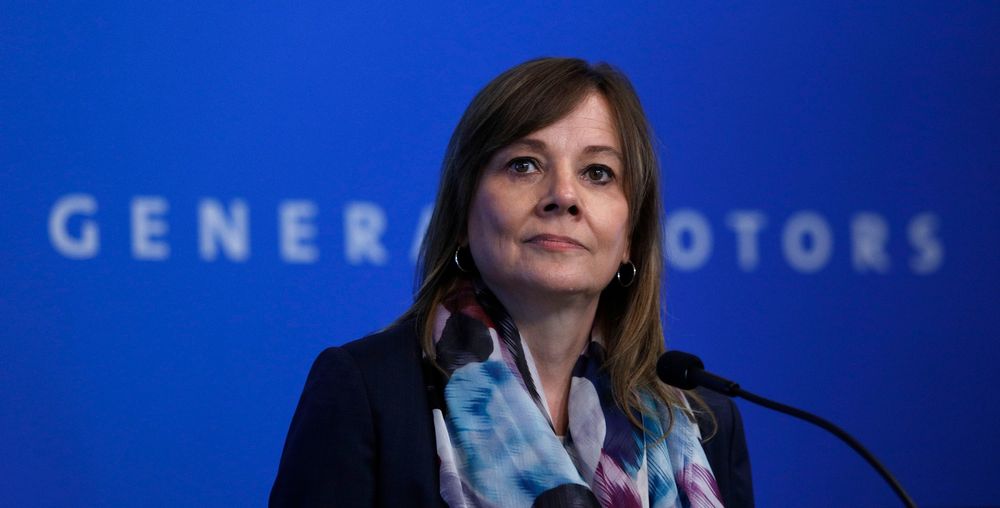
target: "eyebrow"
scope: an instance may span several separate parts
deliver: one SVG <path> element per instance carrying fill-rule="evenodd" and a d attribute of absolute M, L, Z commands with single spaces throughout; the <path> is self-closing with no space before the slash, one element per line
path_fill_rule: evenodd
<path fill-rule="evenodd" d="M 624 160 L 623 157 L 619 151 L 612 147 L 603 145 L 592 145 L 584 148 L 583 152 L 586 154 L 593 154 L 608 153 L 622 161 Z M 540 151 L 545 151 L 547 144 L 540 140 L 531 138 L 524 138 L 513 142 L 509 145 L 511 146 L 522 145 L 528 148 Z"/>
<path fill-rule="evenodd" d="M 609 146 L 597 145 L 593 145 L 585 148 L 583 153 L 594 154 L 605 153 L 609 153 L 619 159 L 619 161 L 623 161 L 623 156 L 619 152 L 619 151 Z"/>

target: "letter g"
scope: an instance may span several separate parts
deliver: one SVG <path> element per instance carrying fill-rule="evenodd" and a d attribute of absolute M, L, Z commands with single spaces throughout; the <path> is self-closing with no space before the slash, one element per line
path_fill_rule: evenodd
<path fill-rule="evenodd" d="M 79 236 L 73 236 L 68 230 L 68 222 L 73 215 L 84 215 L 91 216 L 95 214 L 98 208 L 96 199 L 92 195 L 86 194 L 68 194 L 57 200 L 50 211 L 48 225 L 49 239 L 56 251 L 68 258 L 75 259 L 86 259 L 95 257 L 99 250 L 99 229 L 96 221 L 85 219 L 81 224 Z"/>

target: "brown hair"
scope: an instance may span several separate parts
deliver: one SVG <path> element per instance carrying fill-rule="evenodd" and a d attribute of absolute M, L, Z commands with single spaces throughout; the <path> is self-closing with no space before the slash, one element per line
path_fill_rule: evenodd
<path fill-rule="evenodd" d="M 472 100 L 453 133 L 444 158 L 436 203 L 422 246 L 415 302 L 399 320 L 415 319 L 422 334 L 422 347 L 429 358 L 434 358 L 432 313 L 464 274 L 452 262 L 457 248 L 467 240 L 468 214 L 484 168 L 496 151 L 564 117 L 592 91 L 599 93 L 608 101 L 617 128 L 624 161 L 623 188 L 629 207 L 629 240 L 631 259 L 638 271 L 634 282 L 626 289 L 613 281 L 601 294 L 596 322 L 607 349 L 607 364 L 615 399 L 634 423 L 639 424 L 635 411 L 648 412 L 639 395 L 646 390 L 668 406 L 685 407 L 681 393 L 657 381 L 654 364 L 665 348 L 660 316 L 660 293 L 663 265 L 659 168 L 647 120 L 633 87 L 623 74 L 605 62 L 591 65 L 581 59 L 545 58 L 528 61 L 509 69 L 487 84 Z"/>

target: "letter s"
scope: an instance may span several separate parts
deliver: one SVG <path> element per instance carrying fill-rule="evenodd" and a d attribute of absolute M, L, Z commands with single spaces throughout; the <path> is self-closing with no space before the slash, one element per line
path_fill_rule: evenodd
<path fill-rule="evenodd" d="M 940 224 L 940 220 L 937 215 L 931 212 L 924 212 L 911 219 L 907 229 L 909 242 L 916 252 L 910 259 L 910 266 L 914 273 L 924 275 L 937 271 L 943 263 L 944 257 L 944 248 L 936 234 Z"/>

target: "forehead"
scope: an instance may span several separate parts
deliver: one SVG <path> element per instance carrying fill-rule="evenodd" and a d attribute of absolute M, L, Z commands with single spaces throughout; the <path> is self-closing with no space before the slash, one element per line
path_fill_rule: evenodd
<path fill-rule="evenodd" d="M 610 147 L 619 150 L 619 138 L 614 118 L 609 104 L 602 94 L 595 92 L 590 92 L 581 99 L 579 103 L 565 115 L 551 124 L 528 135 L 523 139 L 530 140 L 542 138 L 547 144 L 551 141 L 558 142 L 566 146 L 577 145 L 584 147 L 593 145 Z"/>

